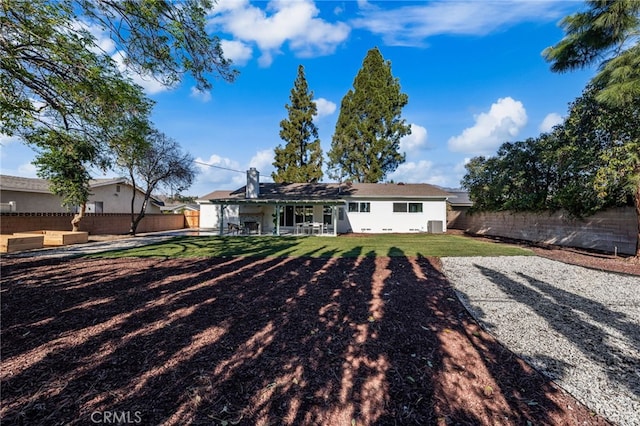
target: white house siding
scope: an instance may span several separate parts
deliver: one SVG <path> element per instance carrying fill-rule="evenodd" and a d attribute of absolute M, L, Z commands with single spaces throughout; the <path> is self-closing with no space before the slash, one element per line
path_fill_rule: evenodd
<path fill-rule="evenodd" d="M 220 210 L 221 206 L 217 204 L 200 204 L 200 228 L 205 229 L 219 229 L 220 223 Z M 226 205 L 224 211 L 224 218 L 223 227 L 230 223 L 238 223 L 239 219 L 238 212 L 238 205 Z"/>
<path fill-rule="evenodd" d="M 338 223 L 338 232 L 375 233 L 397 233 L 420 232 L 428 232 L 428 221 L 442 221 L 442 231 L 446 233 L 446 200 L 413 200 L 409 199 L 399 200 L 379 200 L 349 199 L 345 205 L 345 211 L 344 220 Z M 393 212 L 393 202 L 422 203 L 423 209 L 422 213 L 400 212 Z M 348 212 L 348 202 L 363 203 L 370 202 L 370 212 Z"/>
<path fill-rule="evenodd" d="M 395 233 L 428 232 L 429 221 L 441 221 L 442 231 L 446 233 L 446 219 L 447 209 L 445 200 L 416 200 L 412 199 L 396 200 L 350 200 L 343 205 L 336 207 L 343 212 L 337 212 L 337 233 L 353 232 L 374 233 Z M 250 206 L 226 205 L 224 212 L 223 229 L 226 229 L 227 223 L 239 223 L 241 219 L 261 222 L 262 234 L 270 234 L 273 229 L 272 216 L 275 206 L 271 205 L 259 206 Z M 204 203 L 200 205 L 200 227 L 206 229 L 219 229 L 220 223 L 220 205 Z M 423 209 L 422 213 L 399 212 L 393 212 L 393 202 L 414 203 L 421 203 Z M 368 213 L 360 212 L 348 212 L 348 202 L 369 202 L 372 210 Z M 323 222 L 323 205 L 313 205 L 313 221 Z M 292 232 L 292 227 L 285 228 Z M 284 203 L 280 206 L 284 209 Z"/>

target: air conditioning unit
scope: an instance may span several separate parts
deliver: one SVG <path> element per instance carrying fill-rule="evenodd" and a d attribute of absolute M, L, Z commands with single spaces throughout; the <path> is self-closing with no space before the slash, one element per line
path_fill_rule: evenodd
<path fill-rule="evenodd" d="M 443 233 L 444 231 L 444 225 L 443 221 L 428 221 L 427 224 L 427 232 L 430 233 Z"/>

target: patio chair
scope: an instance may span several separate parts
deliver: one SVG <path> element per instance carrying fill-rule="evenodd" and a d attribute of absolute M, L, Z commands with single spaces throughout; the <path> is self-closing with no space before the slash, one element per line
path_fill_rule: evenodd
<path fill-rule="evenodd" d="M 248 235 L 253 234 L 251 233 L 260 234 L 260 226 L 258 222 L 250 221 L 248 221 L 244 223 L 244 233 Z"/>
<path fill-rule="evenodd" d="M 238 234 L 240 230 L 240 226 L 238 224 L 232 223 L 228 223 L 228 233 L 237 235 Z"/>
<path fill-rule="evenodd" d="M 311 224 L 311 234 L 318 234 L 318 235 L 322 234 L 322 223 L 316 222 L 315 222 Z"/>

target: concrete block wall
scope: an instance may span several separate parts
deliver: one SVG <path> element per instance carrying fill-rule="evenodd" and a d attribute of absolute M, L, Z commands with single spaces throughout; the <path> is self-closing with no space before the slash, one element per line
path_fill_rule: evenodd
<path fill-rule="evenodd" d="M 39 230 L 53 230 L 70 231 L 73 214 L 63 213 L 58 214 L 32 213 L 5 213 L 0 215 L 0 234 L 12 234 L 16 232 Z M 88 232 L 93 235 L 116 234 L 124 234 L 128 232 L 130 224 L 130 214 L 86 214 L 80 224 L 80 230 Z M 138 227 L 137 232 L 142 233 L 181 229 L 185 228 L 185 219 L 183 215 L 167 214 L 148 214 L 142 220 Z"/>
<path fill-rule="evenodd" d="M 635 254 L 637 238 L 637 217 L 634 209 L 630 207 L 610 209 L 582 219 L 571 218 L 566 212 L 542 213 L 486 212 L 471 214 L 465 214 L 464 218 L 458 217 L 456 223 L 464 225 L 463 229 L 467 232 L 474 234 L 518 239 L 539 243 L 591 249 L 609 252 L 617 252 L 623 254 Z"/>

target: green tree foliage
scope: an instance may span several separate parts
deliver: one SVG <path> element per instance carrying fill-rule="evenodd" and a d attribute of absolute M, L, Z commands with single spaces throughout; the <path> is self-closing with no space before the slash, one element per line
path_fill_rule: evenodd
<path fill-rule="evenodd" d="M 42 125 L 25 129 L 22 134 L 24 140 L 36 148 L 37 152 L 35 164 L 38 168 L 40 176 L 48 178 L 52 183 L 51 188 L 54 194 L 62 196 L 64 205 L 68 207 L 78 206 L 79 210 L 71 222 L 73 230 L 77 230 L 84 213 L 89 194 L 88 190 L 90 175 L 89 171 L 93 166 L 106 171 L 110 166 L 114 150 L 121 146 L 132 145 L 148 131 L 149 126 L 148 117 L 152 103 L 145 98 L 140 88 L 125 80 L 116 70 L 105 67 L 97 79 L 88 88 L 86 83 L 79 84 L 76 93 L 77 97 L 91 96 L 91 102 L 79 102 L 78 106 L 61 114 L 54 110 L 47 111 Z"/>
<path fill-rule="evenodd" d="M 197 172 L 193 158 L 190 154 L 184 153 L 176 141 L 157 131 L 152 131 L 147 135 L 146 144 L 141 144 L 128 152 L 120 159 L 119 163 L 127 172 L 134 187 L 141 189 L 144 193 L 144 198 L 139 212 L 135 212 L 136 191 L 134 189 L 131 204 L 131 219 L 130 234 L 135 235 L 139 222 L 144 218 L 149 201 L 153 192 L 161 187 L 170 188 L 178 192 L 188 189 L 192 184 Z"/>
<path fill-rule="evenodd" d="M 593 81 L 592 87 L 597 89 L 591 108 L 585 108 L 583 121 L 579 116 L 567 125 L 588 129 L 587 134 L 595 139 L 584 143 L 588 144 L 584 151 L 575 151 L 575 157 L 569 157 L 569 161 L 581 162 L 580 158 L 588 158 L 588 153 L 596 154 L 586 173 L 577 173 L 574 178 L 588 181 L 589 191 L 595 192 L 595 196 L 587 193 L 589 208 L 593 210 L 604 204 L 619 203 L 631 193 L 633 197 L 638 220 L 638 243 L 636 253 L 640 257 L 640 169 L 639 165 L 640 148 L 637 137 L 632 129 L 624 127 L 624 131 L 611 133 L 608 145 L 602 146 L 602 127 L 613 130 L 617 126 L 625 126 L 617 119 L 621 114 L 599 114 L 597 123 L 587 123 L 589 113 L 604 108 L 602 104 L 615 108 L 629 109 L 628 113 L 632 115 L 630 125 L 638 128 L 637 106 L 640 99 L 640 44 L 638 36 L 640 29 L 640 3 L 636 0 L 592 0 L 587 2 L 589 10 L 566 17 L 561 23 L 567 34 L 558 44 L 545 50 L 543 54 L 552 64 L 552 70 L 561 72 L 581 68 L 599 62 L 600 69 Z M 564 191 L 569 191 L 567 198 L 572 199 L 580 192 L 579 187 L 573 186 Z M 594 134 L 593 129 L 599 129 Z"/>
<path fill-rule="evenodd" d="M 19 136 L 38 150 L 37 164 L 41 169 L 41 174 L 54 181 L 53 190 L 63 196 L 65 204 L 82 206 L 73 223 L 76 228 L 88 196 L 89 168 L 93 166 L 104 168 L 108 166 L 112 149 L 138 143 L 149 131 L 148 117 L 152 104 L 137 86 L 123 76 L 108 52 L 102 50 L 88 28 L 98 28 L 110 36 L 130 69 L 152 76 L 166 84 L 174 84 L 187 72 L 193 76 L 199 88 L 207 89 L 212 86 L 207 79 L 210 74 L 231 81 L 236 77 L 230 63 L 223 56 L 218 38 L 207 36 L 204 26 L 207 11 L 212 5 L 209 0 L 188 0 L 178 3 L 167 0 L 31 0 L 5 0 L 0 3 L 0 127 L 0 133 Z"/>
<path fill-rule="evenodd" d="M 552 165 L 546 161 L 546 151 L 549 147 L 550 135 L 544 135 L 536 139 L 530 138 L 525 141 L 503 144 L 498 150 L 496 156 L 487 158 L 483 157 L 475 157 L 466 164 L 467 173 L 463 178 L 462 185 L 469 190 L 474 203 L 474 209 L 492 211 L 504 210 L 519 211 L 539 211 L 549 208 L 549 195 L 555 182 Z"/>
<path fill-rule="evenodd" d="M 590 85 L 580 98 L 572 104 L 569 115 L 562 127 L 561 142 L 556 150 L 556 160 L 560 166 L 558 171 L 559 181 L 556 197 L 560 205 L 578 215 L 587 215 L 609 206 L 631 204 L 634 186 L 639 182 L 636 173 L 640 172 L 638 158 L 640 150 L 640 99 L 624 107 L 613 107 L 597 101 L 598 88 Z"/>
<path fill-rule="evenodd" d="M 330 176 L 340 180 L 346 179 L 361 182 L 375 183 L 383 180 L 387 174 L 394 171 L 405 159 L 405 155 L 398 151 L 401 138 L 411 133 L 411 128 L 401 117 L 402 108 L 408 103 L 408 96 L 401 92 L 399 80 L 392 75 L 390 61 L 385 61 L 377 47 L 369 50 L 354 81 L 353 88 L 343 97 L 330 152 L 328 152 Z"/>
<path fill-rule="evenodd" d="M 231 65 L 223 56 L 218 38 L 208 36 L 204 29 L 206 13 L 212 4 L 210 0 L 186 0 L 179 3 L 168 0 L 54 0 L 5 0 L 0 3 L 0 85 L 4 88 L 0 93 L 0 132 L 11 135 L 43 121 L 51 111 L 64 116 L 92 100 L 90 89 L 101 79 L 104 69 L 114 68 L 110 55 L 100 49 L 94 37 L 88 30 L 88 25 L 96 26 L 109 34 L 130 68 L 144 74 L 153 76 L 166 84 L 176 83 L 187 71 L 193 75 L 199 88 L 208 89 L 212 84 L 206 79 L 211 74 L 232 82 L 236 74 Z"/>
<path fill-rule="evenodd" d="M 503 144 L 494 158 L 475 157 L 466 165 L 467 172 L 461 184 L 469 191 L 476 210 L 500 210 L 531 211 L 564 209 L 576 217 L 588 216 L 600 210 L 615 206 L 634 205 L 640 217 L 640 116 L 640 99 L 623 107 L 612 106 L 598 101 L 599 86 L 591 85 L 586 88 L 581 97 L 571 104 L 567 120 L 550 133 L 522 142 Z M 640 236 L 640 218 L 638 228 Z"/>
<path fill-rule="evenodd" d="M 559 43 L 544 50 L 543 55 L 552 65 L 552 71 L 562 72 L 586 67 L 599 62 L 600 70 L 594 81 L 603 88 L 598 94 L 598 100 L 607 104 L 621 106 L 640 97 L 640 46 L 638 42 L 638 34 L 640 30 L 640 2 L 636 0 L 592 0 L 587 2 L 589 10 L 565 17 L 561 23 L 566 35 Z"/>
<path fill-rule="evenodd" d="M 80 222 L 86 209 L 86 203 L 90 194 L 89 180 L 92 178 L 87 170 L 86 163 L 93 162 L 96 155 L 94 145 L 82 138 L 75 138 L 73 134 L 61 132 L 48 131 L 44 130 L 35 132 L 30 136 L 35 144 L 46 146 L 39 154 L 34 162 L 38 170 L 39 177 L 50 180 L 50 189 L 53 194 L 61 196 L 63 200 L 62 205 L 71 209 L 80 207 L 71 222 L 73 231 L 78 231 Z"/>
<path fill-rule="evenodd" d="M 322 166 L 322 151 L 317 127 L 312 120 L 317 113 L 316 105 L 313 101 L 313 92 L 310 93 L 304 72 L 304 68 L 301 64 L 289 98 L 290 104 L 285 105 L 288 112 L 288 119 L 280 121 L 280 138 L 286 142 L 284 148 L 280 145 L 275 148 L 275 160 L 272 165 L 277 169 L 272 173 L 272 177 L 276 183 L 289 182 L 301 183 L 312 182 L 317 182 L 323 177 Z"/>

